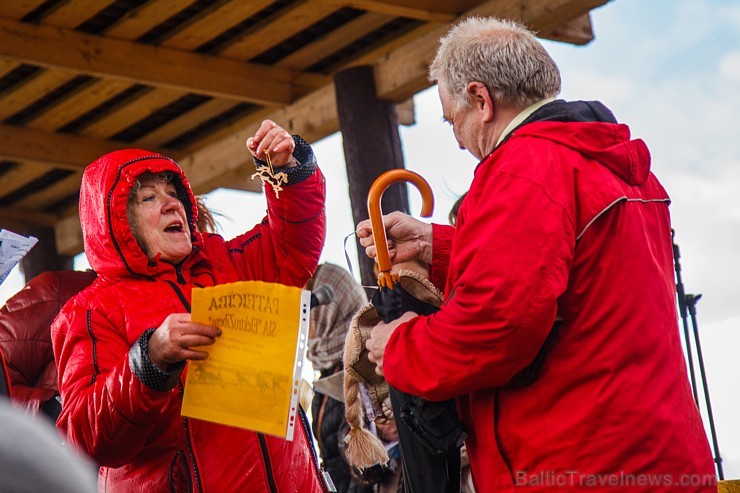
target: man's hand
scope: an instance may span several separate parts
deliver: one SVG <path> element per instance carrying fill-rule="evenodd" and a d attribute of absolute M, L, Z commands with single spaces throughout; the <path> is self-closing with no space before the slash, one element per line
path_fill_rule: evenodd
<path fill-rule="evenodd" d="M 411 312 L 406 312 L 399 318 L 388 323 L 380 322 L 372 329 L 370 338 L 366 342 L 366 347 L 369 352 L 368 360 L 376 364 L 376 374 L 383 376 L 383 361 L 385 349 L 388 341 L 392 334 L 399 325 L 418 316 L 418 314 Z"/>
<path fill-rule="evenodd" d="M 265 152 L 269 153 L 271 164 L 276 167 L 291 167 L 299 165 L 292 155 L 295 148 L 295 143 L 290 133 L 271 120 L 264 120 L 254 136 L 247 139 L 247 147 L 252 154 L 257 158 L 266 161 Z"/>
<path fill-rule="evenodd" d="M 428 264 L 432 263 L 432 224 L 425 223 L 410 216 L 399 212 L 393 212 L 383 217 L 388 242 L 390 259 L 392 264 L 418 260 Z M 377 252 L 369 218 L 359 223 L 356 228 L 356 233 L 360 240 L 361 246 L 365 247 L 367 255 L 371 258 L 376 258 Z"/>
<path fill-rule="evenodd" d="M 168 365 L 178 363 L 184 360 L 205 360 L 209 356 L 206 351 L 191 349 L 193 347 L 200 347 L 212 345 L 221 332 L 218 328 L 191 322 L 191 313 L 175 313 L 168 316 L 160 326 L 153 332 L 148 345 L 149 358 L 158 368 L 165 369 Z"/>

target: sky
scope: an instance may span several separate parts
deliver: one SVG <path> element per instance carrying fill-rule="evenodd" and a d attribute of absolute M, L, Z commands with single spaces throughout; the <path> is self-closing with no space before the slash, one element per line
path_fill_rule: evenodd
<path fill-rule="evenodd" d="M 681 255 L 682 279 L 687 293 L 701 294 L 696 317 L 725 477 L 740 479 L 740 370 L 735 366 L 740 348 L 740 160 L 740 132 L 737 122 L 740 104 L 740 3 L 735 0 L 615 0 L 591 13 L 595 40 L 585 47 L 542 41 L 560 68 L 563 80 L 562 99 L 600 100 L 611 109 L 619 120 L 630 125 L 633 137 L 643 138 L 651 150 L 652 168 L 672 198 L 671 215 Z M 416 125 L 400 129 L 406 167 L 422 174 L 434 189 L 436 206 L 432 221 L 446 224 L 449 207 L 469 186 L 476 160 L 457 146 L 449 126 L 443 122 L 435 87 L 415 96 Z M 347 267 L 342 239 L 354 230 L 340 134 L 335 134 L 313 145 L 327 182 L 328 233 L 322 260 Z M 265 211 L 264 195 L 217 189 L 207 197 L 207 206 L 225 216 L 219 220 L 223 236 L 231 237 L 258 223 Z M 17 268 L 0 287 L 0 305 L 23 285 Z M 418 214 L 421 202 L 417 191 L 410 186 L 411 214 Z M 351 241 L 347 252 L 352 260 L 358 257 Z M 76 261 L 76 268 L 87 267 L 81 255 Z M 704 401 L 700 403 L 709 435 Z"/>

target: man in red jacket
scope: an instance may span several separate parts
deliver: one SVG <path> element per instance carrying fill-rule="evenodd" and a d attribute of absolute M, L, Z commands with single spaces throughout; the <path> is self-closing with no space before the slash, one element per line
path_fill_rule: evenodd
<path fill-rule="evenodd" d="M 716 491 L 713 462 L 698 410 L 692 399 L 677 329 L 668 195 L 650 170 L 650 151 L 600 103 L 554 100 L 560 89 L 559 69 L 531 32 L 513 22 L 474 18 L 459 23 L 443 38 L 429 74 L 437 82 L 445 119 L 452 127 L 459 145 L 480 159 L 469 191 L 460 207 L 456 227 L 426 224 L 397 212 L 385 219 L 394 263 L 418 258 L 429 265 L 430 279 L 446 291 L 442 310 L 428 317 L 409 313 L 393 323 L 376 325 L 366 347 L 389 383 L 402 391 L 437 401 L 455 398 L 469 435 L 467 442 L 476 491 L 500 493 L 518 491 L 703 491 Z M 358 224 L 357 233 L 369 256 L 376 254 L 369 221 Z"/>
<path fill-rule="evenodd" d="M 98 276 L 95 282 L 67 303 L 52 326 L 52 339 L 63 408 L 56 425 L 70 443 L 87 454 L 100 465 L 99 489 L 108 492 L 319 492 L 323 491 L 309 430 L 301 418 L 292 441 L 180 415 L 187 361 L 207 358 L 207 347 L 218 339 L 220 329 L 191 322 L 190 313 L 192 288 L 254 279 L 302 287 L 316 268 L 325 236 L 325 182 L 309 144 L 267 120 L 246 145 L 257 159 L 269 154 L 276 171 L 288 176 L 279 196 L 267 186 L 267 215 L 252 229 L 230 240 L 197 230 L 197 204 L 185 174 L 172 159 L 141 149 L 124 149 L 101 156 L 85 169 L 80 192 L 80 215 L 87 258 Z M 268 163 L 257 160 L 259 169 Z"/>

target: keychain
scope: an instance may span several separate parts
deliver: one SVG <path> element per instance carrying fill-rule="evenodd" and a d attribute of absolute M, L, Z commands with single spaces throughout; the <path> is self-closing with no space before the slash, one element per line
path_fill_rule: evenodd
<path fill-rule="evenodd" d="M 264 153 L 267 166 L 261 166 L 257 167 L 257 172 L 250 177 L 253 181 L 255 177 L 259 177 L 263 184 L 268 183 L 271 185 L 275 193 L 277 199 L 279 199 L 279 192 L 283 190 L 282 184 L 288 184 L 288 178 L 287 173 L 281 172 L 275 173 L 270 157 L 269 152 L 265 150 Z"/>

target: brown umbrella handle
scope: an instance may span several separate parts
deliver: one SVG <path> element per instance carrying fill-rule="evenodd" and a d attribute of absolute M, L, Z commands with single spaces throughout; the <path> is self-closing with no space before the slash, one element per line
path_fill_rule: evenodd
<path fill-rule="evenodd" d="M 398 280 L 398 275 L 391 275 L 391 263 L 381 208 L 382 195 L 389 186 L 395 183 L 405 181 L 410 182 L 415 185 L 422 195 L 422 206 L 421 217 L 428 217 L 432 215 L 434 204 L 433 194 L 430 185 L 420 174 L 404 169 L 394 169 L 384 173 L 378 177 L 370 187 L 367 204 L 377 253 L 377 261 L 379 269 L 378 286 L 392 288 Z"/>

